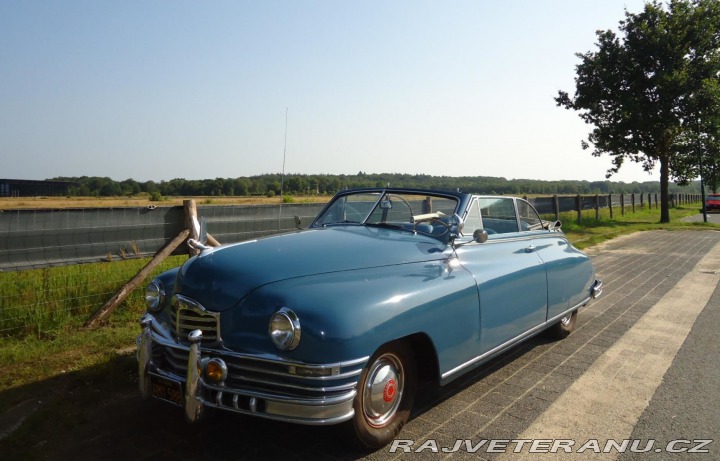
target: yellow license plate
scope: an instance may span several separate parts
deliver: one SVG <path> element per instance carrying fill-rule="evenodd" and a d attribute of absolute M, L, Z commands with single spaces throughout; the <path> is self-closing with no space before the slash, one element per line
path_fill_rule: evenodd
<path fill-rule="evenodd" d="M 173 403 L 180 406 L 184 405 L 184 397 L 182 387 L 182 383 L 172 380 L 155 376 L 151 376 L 152 394 L 155 398 Z"/>

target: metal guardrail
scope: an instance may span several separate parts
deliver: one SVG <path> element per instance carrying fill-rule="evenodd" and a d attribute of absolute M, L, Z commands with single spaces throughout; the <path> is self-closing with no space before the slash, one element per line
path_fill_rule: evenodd
<path fill-rule="evenodd" d="M 149 256 L 154 254 L 185 228 L 183 206 L 174 207 L 92 208 L 49 210 L 0 210 L 0 271 L 11 271 Z M 294 216 L 299 216 L 306 226 L 319 212 L 325 203 L 304 204 L 211 206 L 198 206 L 198 215 L 206 218 L 209 232 L 221 243 L 233 243 L 289 231 L 295 229 Z M 627 195 L 557 196 L 533 197 L 528 199 L 542 215 L 550 216 L 575 210 L 581 219 L 583 211 L 607 208 L 621 212 L 639 207 L 658 206 L 658 194 L 625 194 Z M 700 195 L 677 194 L 670 197 L 673 205 L 700 201 Z M 175 253 L 187 253 L 185 246 L 181 246 Z"/>

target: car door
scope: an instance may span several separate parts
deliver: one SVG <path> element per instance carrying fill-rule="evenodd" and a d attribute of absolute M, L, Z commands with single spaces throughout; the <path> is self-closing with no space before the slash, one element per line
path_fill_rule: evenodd
<path fill-rule="evenodd" d="M 592 265 L 588 257 L 570 244 L 562 232 L 552 231 L 543 228 L 541 219 L 534 208 L 527 202 L 517 198 L 518 212 L 521 227 L 533 240 L 534 251 L 538 254 L 544 264 L 547 276 L 548 296 L 548 305 L 547 320 L 553 319 L 587 300 L 589 293 L 587 288 L 594 280 L 594 273 Z"/>
<path fill-rule="evenodd" d="M 461 264 L 472 273 L 478 286 L 480 326 L 480 345 L 482 354 L 502 345 L 545 322 L 547 315 L 547 280 L 544 265 L 534 246 L 532 232 L 521 231 L 514 199 L 498 197 L 477 197 L 471 206 L 479 209 L 481 226 L 490 234 L 485 243 L 460 246 L 457 250 L 458 258 Z M 478 223 L 477 217 L 469 214 L 466 218 L 466 224 Z M 465 231 L 470 235 L 475 230 L 466 227 Z"/>
<path fill-rule="evenodd" d="M 570 290 L 562 288 L 572 276 L 572 272 L 576 266 L 566 257 L 569 244 L 562 233 L 550 231 L 542 227 L 542 221 L 534 208 L 526 201 L 518 199 L 516 200 L 521 228 L 532 238 L 532 244 L 534 251 L 544 263 L 547 280 L 548 292 L 548 310 L 546 320 L 567 310 Z"/>

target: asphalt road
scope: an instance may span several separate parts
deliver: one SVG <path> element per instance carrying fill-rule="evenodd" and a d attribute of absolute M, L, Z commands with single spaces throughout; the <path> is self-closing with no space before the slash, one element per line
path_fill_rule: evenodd
<path fill-rule="evenodd" d="M 713 211 L 705 214 L 707 214 L 707 222 L 709 223 L 720 224 L 720 212 Z M 699 212 L 699 214 L 683 219 L 683 221 L 690 222 L 703 222 L 704 220 L 703 214 Z"/>
<path fill-rule="evenodd" d="M 720 231 L 654 231 L 635 234 L 608 242 L 589 252 L 605 285 L 604 295 L 580 312 L 575 332 L 560 342 L 541 335 L 444 388 L 427 387 L 421 390 L 414 414 L 394 444 L 372 453 L 359 453 L 346 443 L 339 428 L 298 426 L 220 413 L 197 425 L 184 424 L 182 410 L 159 403 L 142 403 L 134 390 L 108 397 L 106 404 L 88 414 L 72 428 L 60 428 L 67 436 L 43 442 L 49 459 L 205 460 L 258 459 L 311 460 L 364 459 L 509 459 L 554 460 L 559 458 L 619 460 L 720 459 L 720 440 L 716 440 L 720 423 L 720 350 L 717 331 L 720 324 Z"/>

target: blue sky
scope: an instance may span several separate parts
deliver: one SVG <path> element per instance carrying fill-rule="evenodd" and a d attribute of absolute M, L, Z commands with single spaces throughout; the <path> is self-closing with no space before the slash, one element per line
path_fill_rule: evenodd
<path fill-rule="evenodd" d="M 159 180 L 249 176 L 282 171 L 284 151 L 286 174 L 402 173 L 459 176 L 496 176 L 509 178 L 603 180 L 610 163 L 609 157 L 594 158 L 579 146 L 590 130 L 575 113 L 556 107 L 553 98 L 559 89 L 574 92 L 575 53 L 593 50 L 596 29 L 616 29 L 626 6 L 631 13 L 641 11 L 644 1 L 627 0 L 393 1 L 156 1 L 0 0 L 0 178 L 43 179 L 58 176 L 108 176 L 114 179 Z M 630 182 L 658 179 L 629 162 L 613 180 Z M 287 109 L 287 149 L 284 144 Z"/>

